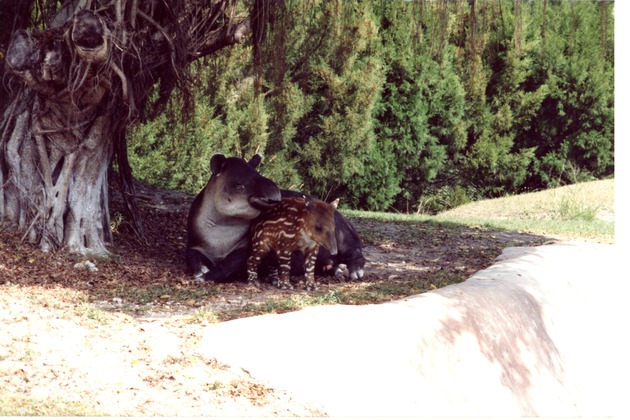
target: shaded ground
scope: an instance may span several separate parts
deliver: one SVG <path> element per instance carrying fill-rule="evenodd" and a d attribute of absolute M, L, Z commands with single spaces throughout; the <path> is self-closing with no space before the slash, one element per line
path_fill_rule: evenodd
<path fill-rule="evenodd" d="M 5 230 L 0 230 L 0 337 L 0 376 L 8 378 L 10 386 L 0 393 L 0 406 L 6 406 L 4 398 L 24 397 L 50 400 L 55 389 L 60 395 L 78 395 L 82 402 L 88 394 L 90 409 L 118 415 L 322 415 L 292 401 L 289 396 L 256 383 L 243 372 L 235 372 L 204 359 L 193 351 L 199 325 L 266 312 L 282 312 L 313 304 L 359 304 L 380 302 L 422 292 L 463 280 L 479 270 L 488 267 L 506 246 L 540 245 L 550 238 L 515 233 L 432 223 L 377 222 L 367 219 L 352 219 L 363 240 L 367 274 L 361 282 L 343 282 L 333 278 L 319 278 L 320 291 L 308 294 L 299 286 L 295 292 L 280 291 L 269 285 L 257 289 L 241 283 L 206 285 L 192 280 L 184 274 L 185 223 L 192 196 L 140 186 L 138 200 L 147 232 L 148 244 L 141 243 L 131 232 L 128 224 L 118 211 L 119 203 L 114 195 L 112 202 L 114 231 L 113 258 L 101 261 L 89 260 L 98 270 L 93 272 L 85 265 L 86 259 L 60 253 L 44 254 Z M 96 380 L 100 374 L 72 364 L 84 358 L 84 366 L 102 367 L 103 352 L 111 357 L 112 371 L 123 365 L 121 380 Z M 81 339 L 73 342 L 73 328 Z M 67 334 L 61 341 L 55 334 Z M 63 345 L 66 338 L 72 348 Z"/>
<path fill-rule="evenodd" d="M 28 244 L 20 243 L 19 237 L 0 230 L 0 271 L 3 281 L 21 285 L 62 286 L 86 293 L 92 301 L 104 307 L 139 315 L 146 315 L 156 311 L 184 311 L 201 307 L 214 310 L 221 320 L 243 315 L 233 311 L 255 304 L 306 293 L 300 288 L 295 292 L 278 290 L 266 284 L 261 290 L 238 283 L 208 285 L 194 281 L 185 274 L 184 254 L 186 238 L 186 216 L 193 197 L 177 192 L 138 187 L 138 201 L 147 232 L 148 244 L 144 244 L 135 236 L 119 210 L 119 203 L 114 196 L 112 208 L 114 232 L 113 258 L 100 261 L 61 253 L 44 254 Z M 379 222 L 368 219 L 351 219 L 363 239 L 367 273 L 362 282 L 341 282 L 335 278 L 318 278 L 320 290 L 312 296 L 336 296 L 345 303 L 365 303 L 417 293 L 463 280 L 475 272 L 490 265 L 506 246 L 539 245 L 551 239 L 539 236 L 433 223 Z M 86 261 L 93 263 L 98 271 L 92 272 L 82 264 Z"/>

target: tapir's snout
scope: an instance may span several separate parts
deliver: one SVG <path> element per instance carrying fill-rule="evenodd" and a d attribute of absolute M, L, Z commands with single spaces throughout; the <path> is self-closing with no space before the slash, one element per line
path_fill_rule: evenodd
<path fill-rule="evenodd" d="M 275 183 L 263 177 L 263 181 L 257 190 L 249 199 L 249 203 L 255 208 L 262 211 L 275 207 L 281 200 L 281 194 L 279 189 Z"/>
<path fill-rule="evenodd" d="M 274 207 L 281 202 L 278 194 L 278 198 L 274 197 L 251 197 L 249 200 L 250 204 L 255 208 L 259 210 L 266 210 L 270 209 Z"/>

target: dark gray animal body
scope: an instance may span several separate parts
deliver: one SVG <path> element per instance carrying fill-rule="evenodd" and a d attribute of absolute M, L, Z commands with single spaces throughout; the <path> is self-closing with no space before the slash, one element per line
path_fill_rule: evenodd
<path fill-rule="evenodd" d="M 272 208 L 281 201 L 281 196 L 305 196 L 301 193 L 287 190 L 279 190 L 275 183 L 259 174 L 256 169 L 261 160 L 261 156 L 257 154 L 248 163 L 243 159 L 216 154 L 211 157 L 211 178 L 192 203 L 188 218 L 188 242 L 186 252 L 187 271 L 197 279 L 212 282 L 230 281 L 237 278 L 246 279 L 246 263 L 251 250 L 251 223 L 261 212 Z M 320 248 L 316 263 L 316 273 L 326 275 L 341 275 L 345 264 L 348 270 L 347 274 L 352 280 L 363 277 L 365 260 L 363 256 L 360 239 L 355 229 L 339 212 L 335 210 L 335 232 L 339 253 L 333 257 L 324 247 Z M 292 260 L 291 275 L 299 275 L 304 273 L 304 258 L 298 254 Z M 265 272 L 267 264 L 263 263 L 261 270 Z"/>
<path fill-rule="evenodd" d="M 271 208 L 281 201 L 280 191 L 275 183 L 259 174 L 255 169 L 261 160 L 260 154 L 255 155 L 249 162 L 235 157 L 227 158 L 219 153 L 211 156 L 211 178 L 192 203 L 188 218 L 188 241 L 186 253 L 187 270 L 197 278 L 207 281 L 224 281 L 233 276 L 244 272 L 251 245 L 250 228 L 251 221 L 260 215 L 261 211 Z"/>

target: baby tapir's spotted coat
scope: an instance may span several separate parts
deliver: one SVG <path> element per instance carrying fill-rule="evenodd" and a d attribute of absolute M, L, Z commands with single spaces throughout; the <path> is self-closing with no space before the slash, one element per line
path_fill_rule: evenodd
<path fill-rule="evenodd" d="M 272 251 L 276 252 L 279 264 L 280 272 L 278 283 L 278 287 L 284 289 L 293 289 L 290 280 L 290 271 L 291 255 L 296 251 L 301 251 L 304 255 L 304 264 L 307 290 L 316 290 L 314 279 L 315 263 L 320 245 L 326 247 L 334 256 L 337 252 L 337 244 L 335 236 L 335 225 L 334 214 L 339 200 L 328 203 L 303 197 L 283 197 L 279 205 L 260 216 L 252 225 L 252 252 L 247 262 L 248 282 L 256 284 L 258 280 L 258 268 L 263 257 Z"/>

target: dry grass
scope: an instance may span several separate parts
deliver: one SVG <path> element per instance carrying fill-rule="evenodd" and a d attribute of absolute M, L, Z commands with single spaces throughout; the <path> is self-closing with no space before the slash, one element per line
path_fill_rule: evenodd
<path fill-rule="evenodd" d="M 607 243 L 614 243 L 614 178 L 571 185 L 543 191 L 470 203 L 442 213 L 434 219 L 439 222 L 447 221 L 472 225 L 490 226 L 514 231 L 554 236 L 559 239 L 584 240 Z"/>
<path fill-rule="evenodd" d="M 571 185 L 548 190 L 469 203 L 443 213 L 439 216 L 446 218 L 474 218 L 479 217 L 500 220 L 513 219 L 536 220 L 562 220 L 582 218 L 612 221 L 614 214 L 614 179 L 607 179 Z"/>

